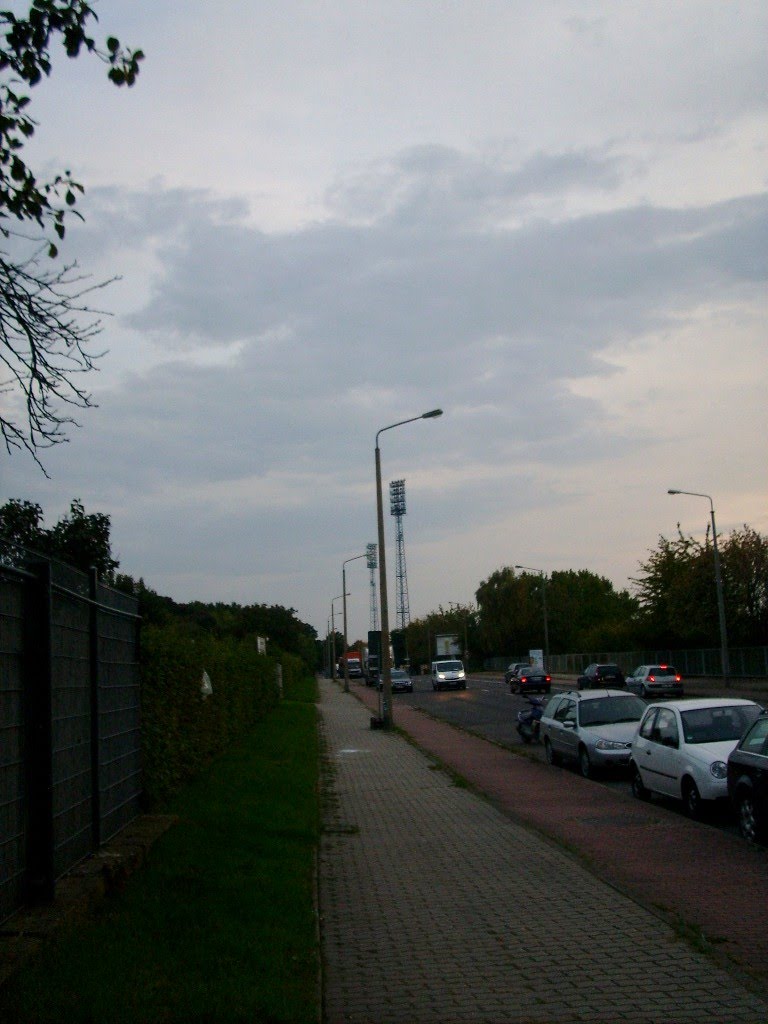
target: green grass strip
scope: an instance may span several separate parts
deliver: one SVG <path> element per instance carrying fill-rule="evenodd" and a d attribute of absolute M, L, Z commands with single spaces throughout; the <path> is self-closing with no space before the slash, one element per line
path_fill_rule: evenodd
<path fill-rule="evenodd" d="M 123 893 L 104 902 L 96 919 L 64 932 L 0 990 L 0 1021 L 108 1024 L 147 1022 L 310 1022 L 319 1019 L 317 982 L 319 957 L 314 906 L 314 861 L 318 838 L 318 742 L 314 704 L 285 701 L 242 742 L 221 757 L 169 807 L 181 820 L 155 844 L 146 866 L 130 879 Z"/>

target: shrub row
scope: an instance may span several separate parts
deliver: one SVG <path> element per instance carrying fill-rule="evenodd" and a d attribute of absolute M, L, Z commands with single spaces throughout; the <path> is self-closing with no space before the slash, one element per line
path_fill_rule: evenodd
<path fill-rule="evenodd" d="M 142 733 L 145 794 L 150 807 L 164 802 L 205 765 L 267 714 L 279 701 L 278 659 L 258 653 L 255 640 L 215 637 L 180 622 L 161 626 L 145 626 L 141 640 Z M 287 697 L 306 677 L 307 671 L 300 658 L 285 654 L 281 659 L 283 691 Z"/>

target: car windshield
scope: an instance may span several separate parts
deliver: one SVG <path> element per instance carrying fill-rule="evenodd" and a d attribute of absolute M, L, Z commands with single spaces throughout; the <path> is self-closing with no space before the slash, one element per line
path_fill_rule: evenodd
<path fill-rule="evenodd" d="M 648 674 L 656 677 L 671 676 L 677 676 L 677 671 L 672 665 L 656 665 L 654 666 L 650 666 L 648 670 Z"/>
<path fill-rule="evenodd" d="M 463 666 L 460 661 L 446 661 L 437 664 L 436 669 L 438 672 L 457 671 L 461 670 Z"/>
<path fill-rule="evenodd" d="M 410 678 L 407 672 L 403 670 L 391 670 L 391 679 L 403 679 Z"/>
<path fill-rule="evenodd" d="M 646 709 L 646 704 L 636 696 L 628 694 L 614 697 L 605 697 L 582 701 L 579 707 L 579 718 L 581 726 L 594 726 L 639 721 Z"/>
<path fill-rule="evenodd" d="M 760 714 L 759 706 L 747 705 L 722 706 L 689 710 L 681 713 L 685 742 L 689 744 L 698 744 L 724 741 L 739 740 L 744 732 Z"/>

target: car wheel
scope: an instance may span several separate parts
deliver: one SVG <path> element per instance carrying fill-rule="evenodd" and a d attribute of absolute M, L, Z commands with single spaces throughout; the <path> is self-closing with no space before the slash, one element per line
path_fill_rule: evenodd
<path fill-rule="evenodd" d="M 593 768 L 587 749 L 582 746 L 579 751 L 579 769 L 582 776 L 587 779 L 592 777 L 593 773 Z"/>
<path fill-rule="evenodd" d="M 639 770 L 635 765 L 633 765 L 631 775 L 631 787 L 633 795 L 638 799 L 645 801 L 649 800 L 651 796 L 651 792 L 644 786 Z"/>
<path fill-rule="evenodd" d="M 745 789 L 740 791 L 737 800 L 737 811 L 739 830 L 741 835 L 747 840 L 754 841 L 758 838 L 758 833 L 755 815 L 755 811 L 752 792 Z"/>
<path fill-rule="evenodd" d="M 703 803 L 698 789 L 694 781 L 690 779 L 685 779 L 683 783 L 682 792 L 682 798 L 686 814 L 693 819 L 697 819 L 701 817 L 703 807 Z"/>
<path fill-rule="evenodd" d="M 640 691 L 640 695 L 643 699 L 648 697 L 648 691 L 645 685 L 641 684 Z"/>
<path fill-rule="evenodd" d="M 559 766 L 561 763 L 561 758 L 559 754 L 554 751 L 549 738 L 545 738 L 544 744 L 547 763 L 552 766 Z"/>
<path fill-rule="evenodd" d="M 437 691 L 437 684 L 433 681 L 432 685 L 433 691 Z"/>

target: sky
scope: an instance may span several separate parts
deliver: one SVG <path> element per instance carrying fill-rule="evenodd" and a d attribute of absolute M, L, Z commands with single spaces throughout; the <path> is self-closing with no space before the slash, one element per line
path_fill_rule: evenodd
<path fill-rule="evenodd" d="M 101 0 L 97 38 L 114 35 L 147 55 L 133 89 L 114 89 L 97 60 L 56 54 L 51 78 L 33 90 L 32 114 L 40 125 L 25 155 L 41 177 L 68 168 L 87 188 L 61 250 L 95 281 L 119 278 L 97 296 L 104 315 L 99 371 L 87 380 L 98 408 L 80 413 L 67 443 L 42 454 L 48 478 L 24 452 L 0 453 L 0 497 L 39 502 L 51 527 L 75 499 L 111 517 L 113 553 L 122 570 L 173 599 L 285 605 L 324 636 L 342 586 L 342 565 L 376 540 L 374 449 L 378 430 L 439 406 L 444 416 L 404 425 L 380 435 L 391 625 L 395 617 L 395 519 L 389 514 L 388 481 L 405 479 L 407 512 L 403 522 L 410 616 L 473 601 L 480 582 L 504 566 L 523 564 L 542 572 L 588 569 L 626 588 L 660 538 L 682 530 L 703 540 L 711 509 L 706 499 L 666 493 L 671 487 L 712 496 L 720 534 L 745 524 L 768 533 L 766 358 L 768 211 L 768 9 L 762 0 L 354 0 L 182 0 Z M 364 558 L 346 565 L 350 639 L 369 629 L 370 577 Z"/>

